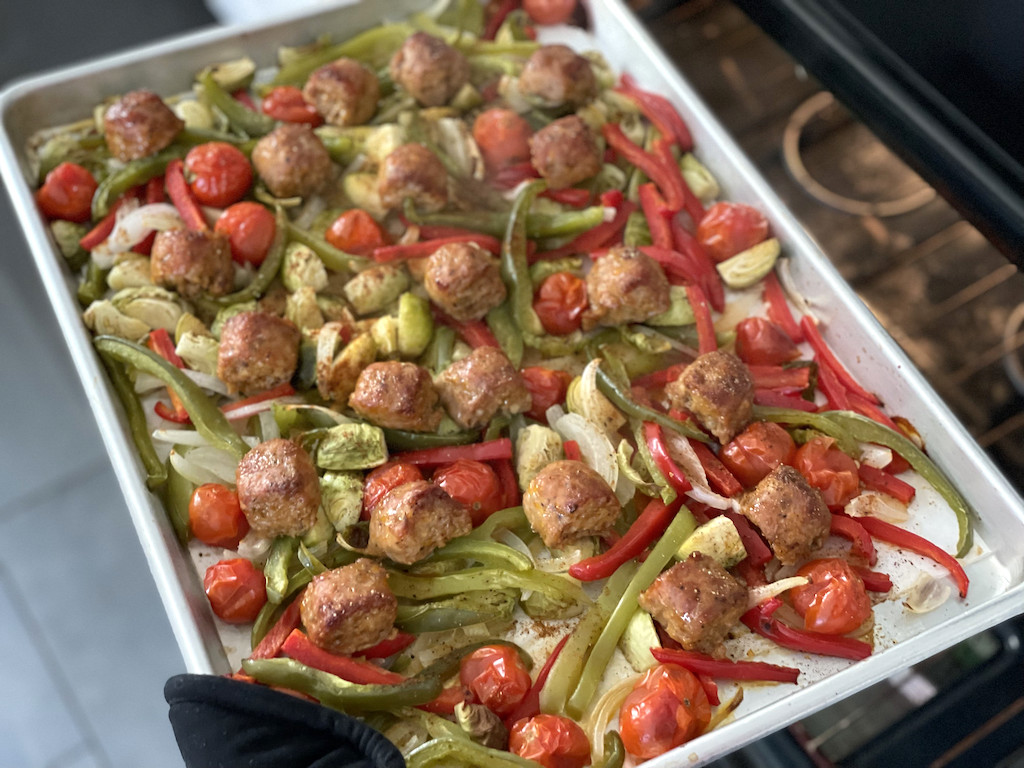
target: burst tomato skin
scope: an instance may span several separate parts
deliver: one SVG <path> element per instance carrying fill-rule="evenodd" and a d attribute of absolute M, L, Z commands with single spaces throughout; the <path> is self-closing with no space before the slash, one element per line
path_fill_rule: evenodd
<path fill-rule="evenodd" d="M 504 492 L 496 472 L 486 463 L 465 459 L 460 459 L 452 463 L 438 468 L 431 480 L 451 497 L 468 508 L 474 528 L 489 516 L 503 507 Z"/>
<path fill-rule="evenodd" d="M 197 487 L 190 498 L 189 507 L 189 525 L 194 535 L 205 544 L 236 550 L 239 542 L 249 530 L 249 524 L 242 511 L 236 493 L 226 486 L 216 483 L 207 483 Z"/>
<path fill-rule="evenodd" d="M 550 406 L 564 403 L 568 387 L 572 378 L 567 372 L 538 366 L 529 366 L 521 370 L 521 375 L 527 388 L 531 395 L 531 408 L 525 413 L 528 417 L 547 424 L 546 411 Z"/>
<path fill-rule="evenodd" d="M 382 228 L 366 211 L 356 208 L 343 212 L 331 223 L 325 234 L 325 239 L 336 248 L 350 254 L 365 256 L 371 255 L 374 249 L 388 244 L 388 240 Z"/>
<path fill-rule="evenodd" d="M 577 4 L 577 0 L 523 0 L 523 8 L 530 17 L 538 24 L 549 25 L 566 23 L 572 16 Z"/>
<path fill-rule="evenodd" d="M 60 219 L 80 223 L 90 221 L 92 200 L 98 185 L 91 173 L 85 167 L 69 162 L 62 162 L 46 175 L 44 182 L 35 195 L 36 202 L 43 214 L 49 219 Z"/>
<path fill-rule="evenodd" d="M 251 185 L 253 177 L 252 167 L 246 155 L 236 147 L 226 142 L 208 142 L 191 148 L 185 158 L 184 165 L 189 178 L 189 185 L 197 201 L 201 204 L 220 208 L 224 208 L 241 200 Z"/>
<path fill-rule="evenodd" d="M 235 558 L 219 561 L 207 569 L 204 578 L 204 588 L 214 613 L 225 622 L 240 624 L 252 622 L 266 603 L 266 580 L 263 573 L 256 568 L 247 558 Z"/>
<path fill-rule="evenodd" d="M 481 647 L 464 658 L 460 667 L 460 681 L 472 702 L 482 704 L 500 717 L 505 717 L 511 713 L 525 696 L 533 683 L 529 672 L 516 649 L 509 646 L 490 645 Z"/>
<path fill-rule="evenodd" d="M 841 509 L 859 493 L 860 483 L 856 462 L 836 446 L 833 438 L 815 436 L 797 450 L 791 465 L 801 472 L 810 485 L 820 491 L 826 505 L 831 509 Z"/>
<path fill-rule="evenodd" d="M 781 365 L 796 359 L 800 356 L 800 350 L 784 330 L 778 325 L 767 319 L 759 317 L 749 317 L 742 320 L 737 324 L 735 346 L 737 356 L 749 365 Z"/>
<path fill-rule="evenodd" d="M 588 305 L 586 285 L 583 279 L 569 272 L 557 272 L 547 277 L 538 288 L 533 306 L 546 332 L 555 335 L 567 335 L 581 327 L 583 313 Z"/>
<path fill-rule="evenodd" d="M 266 208 L 258 203 L 247 201 L 243 201 L 234 204 L 225 209 L 216 222 L 215 231 L 227 235 L 230 243 L 232 257 L 238 264 L 249 264 L 257 268 L 264 261 L 276 236 L 276 221 L 274 215 Z"/>
<path fill-rule="evenodd" d="M 779 465 L 792 463 L 796 451 L 795 442 L 784 428 L 773 422 L 753 422 L 723 447 L 719 453 L 719 458 L 746 489 L 752 487 Z"/>
<path fill-rule="evenodd" d="M 711 720 L 711 707 L 703 687 L 693 674 L 680 666 L 671 664 L 659 664 L 647 671 L 624 701 L 620 710 L 620 734 L 626 751 L 639 759 L 653 758 L 700 735 Z"/>
<path fill-rule="evenodd" d="M 509 736 L 509 751 L 525 759 L 534 761 L 545 768 L 582 768 L 590 763 L 591 748 L 586 734 L 576 722 L 566 717 L 552 714 L 540 714 L 533 717 L 520 719 L 512 725 Z"/>
<path fill-rule="evenodd" d="M 708 209 L 698 225 L 696 234 L 697 238 L 715 262 L 721 262 L 763 241 L 768 237 L 769 225 L 764 215 L 755 208 L 741 203 L 729 202 L 717 202 Z"/>
<path fill-rule="evenodd" d="M 364 480 L 363 503 L 361 517 L 365 520 L 369 520 L 374 508 L 387 493 L 398 486 L 424 479 L 422 472 L 418 466 L 406 462 L 396 461 L 390 461 L 376 468 L 367 474 Z"/>
<path fill-rule="evenodd" d="M 810 584 L 790 590 L 790 598 L 795 609 L 804 618 L 805 629 L 826 634 L 839 635 L 854 631 L 871 615 L 872 607 L 863 582 L 847 561 L 840 558 L 827 558 L 810 561 L 799 569 L 797 575 L 810 578 Z"/>

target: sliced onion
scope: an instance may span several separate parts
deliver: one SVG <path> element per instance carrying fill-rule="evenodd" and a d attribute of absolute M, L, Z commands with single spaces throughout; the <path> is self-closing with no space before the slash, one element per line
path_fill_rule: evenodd
<path fill-rule="evenodd" d="M 581 456 L 586 463 L 606 480 L 611 488 L 617 488 L 619 473 L 615 450 L 607 436 L 602 430 L 582 416 L 574 413 L 565 414 L 559 406 L 552 406 L 546 413 L 550 426 L 565 440 L 574 440 L 579 447 Z"/>
<path fill-rule="evenodd" d="M 686 492 L 687 496 L 716 509 L 731 509 L 733 501 L 716 493 L 711 489 L 704 469 L 692 446 L 687 438 L 671 430 L 663 430 L 665 442 L 670 455 L 678 464 L 692 485 L 691 489 Z"/>
<path fill-rule="evenodd" d="M 337 424 L 353 423 L 353 420 L 338 412 L 324 406 L 305 403 L 295 397 L 283 398 L 271 402 L 282 405 L 287 410 L 307 410 L 316 412 L 327 416 Z"/>
<path fill-rule="evenodd" d="M 135 207 L 127 203 L 118 210 L 115 227 L 107 239 L 91 251 L 99 267 L 108 263 L 112 266 L 116 255 L 130 250 L 154 231 L 160 231 L 184 227 L 183 222 L 175 207 L 168 203 L 154 203 Z"/>
<path fill-rule="evenodd" d="M 240 421 L 267 411 L 271 411 L 274 405 L 283 403 L 292 404 L 297 404 L 301 403 L 301 399 L 297 396 L 290 396 L 279 398 L 266 400 L 235 408 L 225 413 L 226 418 L 230 421 Z"/>
<path fill-rule="evenodd" d="M 153 440 L 174 445 L 178 445 L 196 447 L 209 445 L 208 441 L 198 431 L 190 429 L 157 429 L 152 432 Z"/>
<path fill-rule="evenodd" d="M 809 578 L 798 576 L 786 577 L 765 585 L 755 586 L 748 588 L 747 609 L 753 608 L 761 603 L 796 587 L 803 586 L 809 583 Z"/>
<path fill-rule="evenodd" d="M 883 470 L 892 460 L 893 456 L 893 452 L 890 448 L 880 445 L 872 443 L 862 443 L 860 446 L 861 451 L 860 464 Z"/>
<path fill-rule="evenodd" d="M 197 485 L 201 485 L 205 483 L 235 483 L 235 473 L 238 462 L 234 456 L 226 451 L 210 446 L 202 446 L 190 449 L 187 454 L 183 455 L 173 450 L 170 455 L 170 460 L 176 471 L 189 481 Z"/>
<path fill-rule="evenodd" d="M 250 530 L 240 541 L 236 551 L 239 556 L 253 561 L 258 564 L 267 556 L 274 541 L 273 537 L 267 537 L 256 534 L 254 531 Z"/>
<path fill-rule="evenodd" d="M 921 571 L 916 580 L 902 595 L 902 601 L 905 607 L 913 613 L 918 614 L 928 613 L 942 606 L 949 598 L 952 593 L 950 586 L 943 580 L 937 579 L 929 574 Z"/>
<path fill-rule="evenodd" d="M 146 394 L 160 389 L 166 387 L 165 383 L 157 377 L 144 373 L 138 373 L 135 378 L 134 385 L 134 391 L 138 394 Z"/>
<path fill-rule="evenodd" d="M 634 674 L 624 679 L 614 685 L 598 699 L 597 703 L 591 708 L 583 723 L 583 727 L 591 743 L 591 764 L 598 765 L 602 763 L 604 758 L 604 736 L 610 725 L 613 718 L 617 716 L 624 700 L 634 688 L 642 675 Z"/>
<path fill-rule="evenodd" d="M 794 282 L 791 272 L 790 261 L 788 258 L 780 258 L 776 263 L 775 270 L 781 286 L 790 302 L 794 305 L 796 312 L 796 316 L 809 315 L 814 318 L 814 315 L 802 294 L 798 289 Z"/>
<path fill-rule="evenodd" d="M 537 569 L 550 573 L 564 574 L 574 564 L 594 555 L 596 551 L 595 540 L 590 537 L 583 539 L 557 551 L 557 555 L 551 550 L 546 547 L 540 537 L 536 537 L 530 542 L 531 556 Z"/>
<path fill-rule="evenodd" d="M 260 413 L 259 416 L 260 431 L 264 442 L 278 438 L 281 436 L 279 427 L 277 421 L 274 416 L 272 411 L 268 410 Z"/>
<path fill-rule="evenodd" d="M 494 533 L 493 538 L 500 543 L 513 549 L 529 558 L 531 564 L 535 564 L 535 558 L 534 553 L 528 545 L 518 536 L 513 532 L 507 529 L 500 529 Z"/>
<path fill-rule="evenodd" d="M 181 372 L 204 390 L 226 396 L 230 393 L 226 384 L 215 376 L 201 371 L 190 369 L 182 369 Z"/>
<path fill-rule="evenodd" d="M 588 363 L 581 374 L 576 390 L 573 405 L 578 407 L 570 409 L 578 413 L 609 435 L 614 435 L 626 423 L 627 419 L 598 389 L 596 379 L 597 370 L 601 362 L 600 358 L 596 358 Z"/>
<path fill-rule="evenodd" d="M 909 511 L 907 505 L 887 494 L 873 491 L 864 491 L 849 502 L 844 508 L 844 512 L 852 517 L 874 517 L 889 523 L 898 524 L 906 522 L 909 518 Z"/>
<path fill-rule="evenodd" d="M 729 701 L 722 704 L 717 707 L 704 733 L 706 733 L 718 727 L 733 714 L 743 701 L 743 689 L 740 687 Z"/>

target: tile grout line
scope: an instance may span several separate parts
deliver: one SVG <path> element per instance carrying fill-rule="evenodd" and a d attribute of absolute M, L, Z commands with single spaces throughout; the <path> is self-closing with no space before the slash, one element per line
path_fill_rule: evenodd
<path fill-rule="evenodd" d="M 29 489 L 14 498 L 0 504 L 0 525 L 4 522 L 15 518 L 32 507 L 49 500 L 66 491 L 67 485 L 92 478 L 102 470 L 110 467 L 109 460 L 104 453 L 104 459 L 98 459 L 67 474 L 53 479 L 39 488 Z M 121 498 L 119 488 L 117 498 Z M 55 480 L 63 481 L 58 484 Z M 20 510 L 15 508 L 21 506 Z"/>

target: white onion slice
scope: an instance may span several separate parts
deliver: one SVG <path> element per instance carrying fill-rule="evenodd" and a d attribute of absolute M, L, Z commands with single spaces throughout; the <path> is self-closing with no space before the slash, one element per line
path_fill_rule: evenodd
<path fill-rule="evenodd" d="M 916 614 L 923 614 L 931 612 L 943 605 L 948 599 L 952 593 L 951 587 L 942 580 L 937 579 L 925 572 L 920 572 L 918 577 L 915 581 L 902 595 L 902 602 L 907 609 Z"/>
<path fill-rule="evenodd" d="M 777 596 L 793 588 L 805 585 L 809 583 L 809 578 L 798 576 L 787 577 L 770 583 L 759 586 L 753 586 L 748 589 L 747 604 L 748 609 L 755 607 L 761 603 Z"/>
<path fill-rule="evenodd" d="M 183 227 L 183 221 L 174 206 L 168 203 L 153 203 L 137 207 L 125 204 L 118 210 L 115 227 L 107 239 L 92 251 L 93 258 L 99 266 L 113 265 L 116 254 L 126 252 L 146 238 L 152 231 L 160 231 Z"/>
<path fill-rule="evenodd" d="M 177 445 L 196 447 L 209 445 L 208 441 L 198 431 L 190 429 L 157 429 L 152 432 L 152 437 L 155 441 Z"/>
<path fill-rule="evenodd" d="M 275 404 L 296 404 L 301 403 L 301 399 L 297 396 L 289 396 L 281 398 L 270 399 L 231 409 L 224 413 L 226 417 L 229 421 L 239 421 L 247 419 L 252 416 L 260 414 L 266 411 L 271 411 Z"/>
<path fill-rule="evenodd" d="M 608 482 L 609 486 L 614 489 L 618 486 L 619 469 L 614 448 L 607 436 L 602 430 L 579 414 L 565 414 L 559 406 L 553 406 L 547 410 L 548 424 L 565 440 L 574 440 L 579 447 L 582 459 Z"/>
<path fill-rule="evenodd" d="M 260 430 L 264 441 L 267 441 L 279 438 L 281 436 L 279 427 L 276 419 L 275 419 L 272 411 L 268 410 L 259 414 L 259 418 Z"/>
<path fill-rule="evenodd" d="M 170 460 L 176 471 L 189 481 L 197 485 L 201 485 L 205 483 L 224 483 L 235 484 L 235 472 L 238 462 L 232 454 L 212 446 L 201 446 L 190 449 L 186 455 L 179 454 L 176 450 L 170 453 Z"/>
<path fill-rule="evenodd" d="M 513 549 L 529 558 L 531 564 L 535 564 L 535 557 L 529 546 L 518 536 L 508 529 L 500 529 L 494 532 L 494 539 L 500 543 Z"/>
<path fill-rule="evenodd" d="M 674 431 L 666 429 L 663 433 L 666 446 L 670 455 L 674 459 L 691 483 L 692 488 L 686 492 L 686 495 L 715 509 L 727 510 L 732 508 L 732 501 L 727 498 L 716 493 L 711 489 L 702 465 L 688 439 Z"/>
<path fill-rule="evenodd" d="M 872 443 L 863 443 L 859 445 L 861 450 L 860 464 L 879 469 L 886 467 L 892 460 L 893 456 L 893 452 L 890 448 L 880 445 Z"/>
<path fill-rule="evenodd" d="M 227 396 L 229 392 L 226 384 L 215 376 L 201 371 L 190 369 L 181 369 L 181 372 L 201 388 L 210 392 Z"/>
<path fill-rule="evenodd" d="M 134 389 L 137 394 L 146 394 L 160 389 L 167 386 L 161 379 L 146 373 L 137 373 L 134 383 Z"/>
<path fill-rule="evenodd" d="M 273 537 L 269 537 L 261 536 L 250 530 L 240 541 L 236 551 L 238 555 L 245 558 L 260 564 L 265 557 L 266 557 L 274 541 Z"/>
<path fill-rule="evenodd" d="M 887 494 L 873 491 L 864 491 L 849 502 L 844 508 L 844 512 L 852 517 L 873 517 L 890 523 L 897 524 L 905 523 L 909 518 L 909 511 L 907 505 Z"/>

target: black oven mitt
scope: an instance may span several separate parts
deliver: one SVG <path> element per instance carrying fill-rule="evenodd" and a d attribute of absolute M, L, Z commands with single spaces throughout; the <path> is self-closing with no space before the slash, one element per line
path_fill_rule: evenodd
<path fill-rule="evenodd" d="M 210 675 L 182 674 L 170 678 L 165 685 L 164 696 L 170 706 L 169 717 L 186 768 L 377 768 L 404 768 L 405 762 L 397 748 L 379 733 L 353 718 L 315 703 L 251 683 Z"/>

